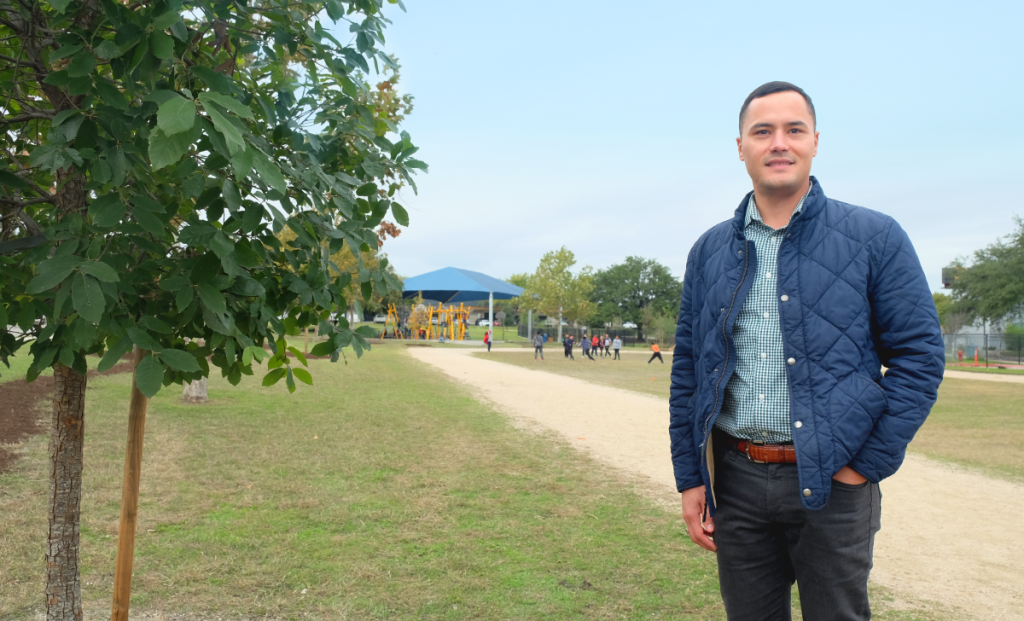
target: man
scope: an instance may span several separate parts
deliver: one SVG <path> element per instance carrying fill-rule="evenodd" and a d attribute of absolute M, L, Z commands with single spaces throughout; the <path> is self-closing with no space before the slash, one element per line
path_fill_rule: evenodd
<path fill-rule="evenodd" d="M 889 216 L 827 198 L 810 171 L 819 141 L 811 98 L 793 84 L 773 81 L 754 90 L 741 107 L 738 152 L 754 185 L 731 219 L 705 232 L 689 253 L 676 338 L 670 401 L 671 452 L 684 518 L 692 541 L 717 553 L 721 590 L 729 620 L 790 619 L 790 586 L 797 581 L 805 620 L 870 619 L 867 584 L 880 508 L 879 481 L 893 474 L 903 461 L 906 447 L 934 404 L 944 365 L 943 341 L 934 305 L 916 254 L 905 232 Z"/>
<path fill-rule="evenodd" d="M 544 338 L 541 331 L 539 329 L 533 339 L 533 345 L 535 349 L 535 362 L 539 354 L 541 362 L 544 360 L 543 351 Z"/>

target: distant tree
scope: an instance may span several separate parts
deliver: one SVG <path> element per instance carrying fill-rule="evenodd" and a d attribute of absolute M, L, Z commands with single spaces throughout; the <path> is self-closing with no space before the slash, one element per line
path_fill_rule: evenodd
<path fill-rule="evenodd" d="M 680 281 L 675 278 L 667 268 L 656 261 L 630 255 L 624 262 L 599 271 L 594 276 L 594 287 L 590 298 L 595 307 L 595 318 L 602 323 L 618 318 L 622 321 L 635 323 L 643 334 L 645 321 L 644 310 L 649 308 L 656 314 L 672 314 L 678 308 L 682 287 Z"/>
<path fill-rule="evenodd" d="M 536 270 L 529 278 L 520 299 L 520 309 L 525 310 L 533 310 L 557 319 L 560 313 L 563 319 L 570 322 L 589 316 L 592 311 L 592 304 L 589 299 L 593 286 L 592 268 L 588 266 L 581 267 L 575 275 L 572 270 L 576 263 L 574 254 L 564 246 L 558 250 L 546 253 L 542 258 Z"/>
<path fill-rule="evenodd" d="M 1006 342 L 1006 349 L 1019 354 L 1024 346 L 1024 327 L 1015 323 L 1011 323 L 1004 328 L 1003 335 Z"/>
<path fill-rule="evenodd" d="M 958 310 L 952 296 L 941 293 L 933 293 L 933 299 L 943 332 L 944 334 L 953 335 L 969 323 L 969 318 L 967 314 Z"/>
<path fill-rule="evenodd" d="M 951 264 L 955 276 L 951 285 L 954 311 L 966 314 L 970 321 L 977 319 L 996 322 L 1012 316 L 1021 316 L 1024 312 L 1024 220 L 1015 217 L 1016 230 L 1002 240 L 975 252 L 969 267 L 966 260 L 959 259 Z"/>

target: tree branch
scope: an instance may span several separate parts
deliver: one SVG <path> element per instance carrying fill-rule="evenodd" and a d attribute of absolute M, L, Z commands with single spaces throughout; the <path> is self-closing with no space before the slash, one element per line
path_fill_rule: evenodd
<path fill-rule="evenodd" d="M 52 120 L 55 115 L 44 112 L 34 112 L 32 113 L 27 113 L 12 117 L 0 119 L 0 124 L 13 124 L 35 119 L 44 120 Z"/>
<path fill-rule="evenodd" d="M 5 204 L 14 206 L 20 209 L 24 207 L 42 203 L 53 203 L 56 198 L 52 195 L 47 195 L 46 197 L 33 199 L 23 200 L 25 201 L 6 198 L 0 198 L 0 204 Z"/>
<path fill-rule="evenodd" d="M 15 63 L 15 69 L 17 69 L 19 65 L 25 65 L 30 66 L 37 69 L 43 69 L 33 62 L 24 58 L 18 59 L 1 54 L 0 55 L 0 60 L 5 60 L 9 62 Z"/>

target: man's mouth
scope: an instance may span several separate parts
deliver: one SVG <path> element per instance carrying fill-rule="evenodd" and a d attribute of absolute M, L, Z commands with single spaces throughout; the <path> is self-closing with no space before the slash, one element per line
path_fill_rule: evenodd
<path fill-rule="evenodd" d="M 769 167 L 774 167 L 779 168 L 789 166 L 794 164 L 794 162 L 788 160 L 778 159 L 768 160 L 767 165 Z"/>

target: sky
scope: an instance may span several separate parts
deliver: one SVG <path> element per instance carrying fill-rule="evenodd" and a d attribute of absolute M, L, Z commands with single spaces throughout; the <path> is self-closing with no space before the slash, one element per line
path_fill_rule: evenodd
<path fill-rule="evenodd" d="M 933 290 L 941 290 L 941 268 L 1008 234 L 1024 210 L 1020 199 L 1024 53 L 1020 45 L 1024 2 L 1016 1 L 755 2 L 458 1 L 450 0 L 404 0 L 407 13 L 389 4 L 385 51 L 397 56 L 402 67 L 400 91 L 414 95 L 415 109 L 403 124 L 431 169 L 417 177 L 418 195 L 406 187 L 400 200 L 410 213 L 410 226 L 383 247 L 400 274 L 407 277 L 450 266 L 480 271 L 499 278 L 535 270 L 543 253 L 567 246 L 581 265 L 603 270 L 631 255 L 657 260 L 682 279 L 689 250 L 702 232 L 731 215 L 752 185 L 735 147 L 738 111 L 747 94 L 765 81 L 786 80 L 801 86 L 814 100 L 821 140 L 812 171 L 828 197 L 891 214 L 909 233 Z"/>

